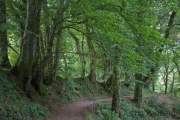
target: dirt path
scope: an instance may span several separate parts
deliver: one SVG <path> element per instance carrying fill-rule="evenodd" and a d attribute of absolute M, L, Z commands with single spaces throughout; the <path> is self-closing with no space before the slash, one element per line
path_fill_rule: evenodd
<path fill-rule="evenodd" d="M 104 101 L 109 101 L 112 99 L 110 98 L 104 98 L 104 99 L 88 100 L 80 101 L 64 105 L 62 105 L 59 107 L 55 106 L 57 107 L 54 107 L 52 111 L 54 111 L 44 120 L 85 120 L 85 116 L 83 115 L 83 111 L 91 105 L 91 104 Z"/>

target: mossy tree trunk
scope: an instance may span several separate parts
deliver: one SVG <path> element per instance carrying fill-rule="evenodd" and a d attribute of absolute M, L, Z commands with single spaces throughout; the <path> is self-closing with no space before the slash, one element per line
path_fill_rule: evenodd
<path fill-rule="evenodd" d="M 0 29 L 1 27 L 0 32 L 0 66 L 4 68 L 11 68 L 11 64 L 10 64 L 8 56 L 8 42 L 7 37 L 6 22 L 6 1 L 4 0 L 0 0 Z"/>
<path fill-rule="evenodd" d="M 114 65 L 113 68 L 114 66 L 113 71 L 113 75 L 114 73 L 113 77 L 112 92 L 113 90 L 112 105 L 112 111 L 115 111 L 115 114 L 116 112 L 119 117 L 120 115 L 120 68 L 118 62 L 119 64 L 118 60 L 119 62 L 118 58 L 120 57 L 116 56 L 115 59 Z"/>
<path fill-rule="evenodd" d="M 27 96 L 31 98 L 32 97 L 30 91 L 30 87 L 33 76 L 33 67 L 34 57 L 36 52 L 35 51 L 33 51 L 37 49 L 35 47 L 38 39 L 37 35 L 39 35 L 40 20 L 41 4 L 41 0 L 28 0 L 27 3 L 27 23 L 25 29 L 24 36 L 22 40 L 22 45 L 20 51 L 20 56 L 18 70 L 19 68 L 19 76 L 23 83 L 24 90 Z"/>
<path fill-rule="evenodd" d="M 52 81 L 53 79 L 52 83 L 56 80 L 57 72 L 58 74 L 59 65 L 60 55 L 60 51 L 62 46 L 61 45 L 62 40 L 63 36 L 62 38 L 63 30 L 63 24 L 64 20 L 63 22 L 64 16 L 64 12 L 66 8 L 64 5 L 64 0 L 61 0 L 59 1 L 60 5 L 59 11 L 60 11 L 58 15 L 59 19 L 59 21 L 61 21 L 58 25 L 58 32 L 57 30 L 58 35 L 56 40 L 55 51 L 54 62 L 53 67 L 54 71 L 53 69 L 54 72 L 52 74 L 53 78 Z"/>
<path fill-rule="evenodd" d="M 60 53 L 61 46 L 62 34 L 62 30 L 59 34 L 59 36 L 56 40 L 56 49 L 55 47 L 56 51 L 55 49 L 54 63 L 53 67 L 54 69 L 54 75 L 55 79 L 54 77 L 55 80 L 58 72 L 59 65 Z"/>
<path fill-rule="evenodd" d="M 142 74 L 138 73 L 136 75 L 135 73 L 135 78 L 136 82 L 135 83 L 134 96 L 134 101 L 139 108 L 141 105 L 143 95 L 142 92 L 143 82 L 143 78 Z"/>
<path fill-rule="evenodd" d="M 92 39 L 90 37 L 90 31 L 88 27 L 86 25 L 86 30 L 88 34 L 87 39 L 87 44 L 89 49 L 90 57 L 90 72 L 89 77 L 90 81 L 94 84 L 96 84 L 96 55 L 92 41 Z"/>

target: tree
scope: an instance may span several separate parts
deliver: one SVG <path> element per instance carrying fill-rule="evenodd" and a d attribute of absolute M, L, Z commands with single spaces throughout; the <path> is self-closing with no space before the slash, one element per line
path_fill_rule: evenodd
<path fill-rule="evenodd" d="M 24 91 L 28 97 L 31 97 L 30 88 L 31 83 L 33 76 L 33 64 L 36 53 L 36 49 L 38 41 L 38 37 L 40 30 L 39 32 L 40 26 L 40 22 L 41 4 L 41 0 L 35 1 L 37 0 L 28 0 L 27 3 L 27 16 L 26 21 L 27 21 L 25 29 L 24 36 L 22 40 L 22 44 L 21 49 L 18 69 L 19 71 L 20 78 L 23 82 Z"/>
<path fill-rule="evenodd" d="M 90 70 L 89 77 L 90 81 L 94 84 L 96 84 L 96 55 L 92 41 L 91 37 L 90 39 L 90 33 L 91 35 L 90 28 L 89 30 L 88 26 L 86 26 L 86 30 L 88 35 L 87 38 L 87 44 L 89 49 L 90 57 Z"/>
<path fill-rule="evenodd" d="M 118 53 L 116 53 L 116 55 L 114 59 L 113 74 L 114 74 L 113 77 L 113 84 L 112 88 L 113 86 L 112 91 L 113 91 L 112 104 L 112 111 L 115 111 L 115 114 L 116 112 L 119 117 L 120 115 L 120 84 L 121 86 L 120 81 L 120 72 L 119 61 L 119 57 L 120 57 Z M 119 50 L 116 48 L 117 51 L 116 52 Z"/>
<path fill-rule="evenodd" d="M 81 69 L 82 69 L 81 78 L 84 80 L 85 79 L 85 60 L 84 60 L 84 56 L 82 52 L 83 50 L 80 49 L 83 48 L 83 44 L 82 44 L 82 47 L 80 47 L 80 40 L 75 36 L 75 34 L 69 30 L 69 34 L 71 35 L 74 40 L 76 44 L 76 48 L 79 55 L 80 61 L 81 61 Z M 84 40 L 82 42 L 84 41 Z M 83 39 L 84 39 L 84 38 Z"/>
<path fill-rule="evenodd" d="M 1 42 L 0 47 L 0 66 L 4 68 L 11 68 L 11 67 L 8 56 L 8 43 L 7 32 L 6 17 L 6 1 L 4 0 L 0 0 L 0 44 Z"/>

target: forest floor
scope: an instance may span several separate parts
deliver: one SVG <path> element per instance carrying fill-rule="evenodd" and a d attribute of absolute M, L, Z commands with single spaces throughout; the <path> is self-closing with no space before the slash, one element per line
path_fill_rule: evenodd
<path fill-rule="evenodd" d="M 50 112 L 52 113 L 44 120 L 85 120 L 85 118 L 84 111 L 90 106 L 95 103 L 101 102 L 104 101 L 109 101 L 112 99 L 110 98 L 96 98 L 98 99 L 90 100 L 79 100 L 79 101 L 67 104 L 63 104 L 59 103 L 55 104 L 52 106 Z M 161 93 L 155 93 L 158 97 L 158 101 L 165 100 L 168 102 L 169 108 L 173 109 L 172 108 L 171 106 L 174 100 L 179 100 L 178 98 L 174 97 Z M 122 98 L 132 99 L 131 100 L 134 98 L 131 96 L 122 96 Z M 149 94 L 148 96 L 144 96 L 143 99 L 146 99 L 146 97 L 149 97 Z M 166 118 L 168 119 L 166 120 L 172 120 L 170 119 Z"/>
<path fill-rule="evenodd" d="M 96 103 L 104 101 L 109 101 L 112 99 L 110 98 L 102 98 L 104 99 L 100 98 L 102 99 L 86 100 L 82 100 L 68 104 L 62 104 L 64 105 L 59 104 L 53 105 L 53 106 L 51 110 L 51 114 L 44 120 L 85 120 L 84 110 L 88 108 L 91 105 L 95 103 Z"/>

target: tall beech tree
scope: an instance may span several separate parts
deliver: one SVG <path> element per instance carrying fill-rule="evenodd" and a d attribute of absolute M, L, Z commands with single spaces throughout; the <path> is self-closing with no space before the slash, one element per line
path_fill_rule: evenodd
<path fill-rule="evenodd" d="M 112 102 L 112 111 L 115 111 L 115 114 L 116 112 L 119 117 L 120 115 L 120 84 L 121 86 L 120 81 L 120 70 L 119 61 L 120 57 L 119 59 L 120 56 L 118 52 L 118 51 L 117 47 L 115 53 L 116 54 L 114 58 L 113 67 L 113 81 L 112 86 L 113 84 L 112 89 L 113 93 Z"/>
<path fill-rule="evenodd" d="M 90 29 L 87 25 L 86 28 L 86 30 L 88 35 L 87 36 L 87 44 L 89 49 L 90 59 L 90 70 L 89 77 L 90 81 L 94 84 L 96 84 L 96 55 L 93 43 L 91 38 L 90 35 L 91 34 Z"/>
<path fill-rule="evenodd" d="M 24 35 L 22 41 L 22 45 L 20 51 L 21 54 L 20 55 L 19 63 L 18 67 L 20 78 L 23 82 L 23 84 L 24 90 L 28 97 L 31 97 L 30 88 L 31 83 L 33 76 L 33 64 L 36 53 L 36 51 L 35 51 L 37 46 L 38 40 L 39 31 L 40 27 L 40 22 L 41 4 L 42 0 L 28 0 L 27 3 L 27 14 L 25 30 Z"/>

